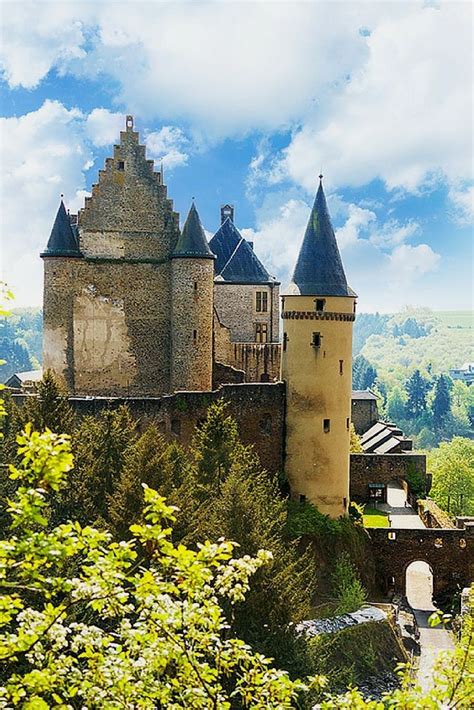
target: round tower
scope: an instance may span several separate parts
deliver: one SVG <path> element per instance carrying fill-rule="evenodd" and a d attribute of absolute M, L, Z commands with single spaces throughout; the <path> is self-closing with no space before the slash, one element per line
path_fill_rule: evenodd
<path fill-rule="evenodd" d="M 43 309 L 43 371 L 51 369 L 63 382 L 72 394 L 75 389 L 74 354 L 73 315 L 74 286 L 76 278 L 78 260 L 82 260 L 82 254 L 80 250 L 76 225 L 72 223 L 72 217 L 67 213 L 62 198 L 46 248 L 40 255 L 43 260 L 44 270 Z"/>
<path fill-rule="evenodd" d="M 290 484 L 292 499 L 313 503 L 322 513 L 335 517 L 347 514 L 349 503 L 349 465 L 352 371 L 352 329 L 355 318 L 355 294 L 348 286 L 327 207 L 320 175 L 320 184 L 305 234 L 291 283 L 282 300 L 283 337 L 282 368 L 282 379 L 286 381 L 287 392 L 285 469 Z"/>
<path fill-rule="evenodd" d="M 180 390 L 207 391 L 212 389 L 212 339 L 213 317 L 214 256 L 210 250 L 196 208 L 193 202 L 181 234 L 172 256 L 172 320 L 171 379 L 172 391 Z"/>

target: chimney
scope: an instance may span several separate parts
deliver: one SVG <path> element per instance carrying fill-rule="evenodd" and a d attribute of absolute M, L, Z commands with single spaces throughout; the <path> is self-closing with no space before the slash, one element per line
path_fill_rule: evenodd
<path fill-rule="evenodd" d="M 226 205 L 221 206 L 221 224 L 223 224 L 226 219 L 229 218 L 233 223 L 234 219 L 234 206 L 229 204 L 224 204 Z"/>

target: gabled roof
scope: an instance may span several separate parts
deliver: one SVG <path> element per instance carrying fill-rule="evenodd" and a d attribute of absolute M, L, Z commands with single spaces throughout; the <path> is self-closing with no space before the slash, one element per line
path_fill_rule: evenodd
<path fill-rule="evenodd" d="M 208 244 L 216 256 L 215 273 L 219 281 L 239 283 L 276 283 L 275 279 L 269 274 L 254 252 L 250 244 L 241 235 L 230 218 L 226 218 Z"/>
<path fill-rule="evenodd" d="M 290 286 L 287 291 L 288 295 L 346 296 L 352 296 L 356 295 L 348 285 L 346 279 L 333 228 L 331 222 L 322 185 L 322 176 L 320 176 L 320 183 L 299 254 Z"/>
<path fill-rule="evenodd" d="M 378 401 L 379 397 L 369 390 L 353 390 L 351 396 L 352 400 L 373 400 Z"/>
<path fill-rule="evenodd" d="M 45 251 L 41 253 L 41 257 L 64 256 L 78 257 L 82 256 L 80 251 L 76 232 L 71 225 L 69 216 L 66 211 L 63 201 L 61 201 L 49 239 Z"/>
<path fill-rule="evenodd" d="M 181 234 L 174 251 L 171 257 L 203 258 L 214 259 L 215 257 L 210 249 L 196 208 L 193 201 Z"/>

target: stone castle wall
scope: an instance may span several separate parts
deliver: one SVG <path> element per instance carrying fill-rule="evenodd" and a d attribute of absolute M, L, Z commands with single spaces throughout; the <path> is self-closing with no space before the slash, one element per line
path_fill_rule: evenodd
<path fill-rule="evenodd" d="M 413 561 L 424 561 L 429 564 L 433 573 L 433 595 L 435 600 L 452 594 L 465 586 L 469 586 L 474 576 L 474 527 L 467 527 L 463 529 L 401 529 L 371 528 L 368 532 L 371 539 L 378 575 L 383 587 L 387 590 L 392 589 L 399 594 L 406 594 L 406 570 Z"/>
<path fill-rule="evenodd" d="M 263 344 L 255 343 L 231 343 L 231 350 L 232 356 L 231 363 L 236 369 L 245 371 L 245 382 L 268 382 L 280 380 L 281 343 L 267 343 Z"/>
<path fill-rule="evenodd" d="M 205 417 L 209 404 L 224 398 L 229 404 L 229 412 L 237 421 L 241 438 L 244 444 L 253 445 L 259 457 L 263 467 L 274 475 L 283 469 L 284 422 L 285 416 L 285 387 L 283 383 L 268 384 L 225 384 L 216 391 L 204 392 L 180 392 L 168 396 L 152 398 L 117 398 L 97 397 L 91 398 L 71 397 L 70 401 L 79 416 L 94 414 L 104 409 L 117 407 L 125 403 L 143 427 L 152 421 L 156 423 L 160 431 L 171 440 L 176 439 L 186 446 L 190 444 L 196 427 Z"/>
<path fill-rule="evenodd" d="M 279 285 L 272 286 L 265 284 L 238 284 L 216 281 L 214 289 L 214 302 L 221 324 L 229 328 L 232 342 L 253 343 L 256 339 L 256 323 L 267 324 L 268 334 L 268 342 L 279 342 Z M 256 295 L 257 291 L 264 291 L 268 293 L 268 311 L 264 313 L 256 312 Z"/>
<path fill-rule="evenodd" d="M 351 416 L 351 420 L 354 425 L 355 430 L 358 435 L 362 435 L 367 431 L 376 423 L 379 417 L 378 412 L 377 401 L 369 399 L 352 399 Z"/>
<path fill-rule="evenodd" d="M 198 390 L 209 391 L 212 387 L 213 345 L 212 346 L 213 318 L 213 293 L 214 261 L 210 259 L 174 258 L 172 262 L 172 342 L 171 365 L 172 370 L 171 391 L 182 390 Z"/>
<path fill-rule="evenodd" d="M 386 484 L 392 481 L 405 481 L 414 475 L 426 480 L 426 456 L 422 454 L 405 453 L 401 454 L 350 454 L 350 499 L 360 503 L 368 500 L 368 483 L 379 483 Z"/>

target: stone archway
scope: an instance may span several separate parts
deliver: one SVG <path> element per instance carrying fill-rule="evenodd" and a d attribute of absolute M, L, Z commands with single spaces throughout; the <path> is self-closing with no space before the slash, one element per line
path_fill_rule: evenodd
<path fill-rule="evenodd" d="M 435 609 L 433 602 L 433 593 L 434 577 L 432 568 L 425 560 L 415 560 L 407 565 L 405 571 L 405 581 L 406 597 L 411 607 L 415 609 L 430 611 Z"/>

